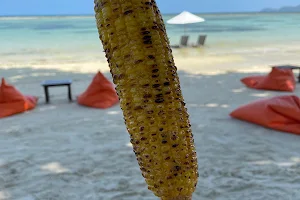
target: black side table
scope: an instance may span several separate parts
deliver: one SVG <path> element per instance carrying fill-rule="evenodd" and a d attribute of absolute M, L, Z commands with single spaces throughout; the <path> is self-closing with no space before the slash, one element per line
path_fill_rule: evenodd
<path fill-rule="evenodd" d="M 71 88 L 72 80 L 47 80 L 43 82 L 41 83 L 43 84 L 41 84 L 44 88 L 46 100 L 46 103 L 49 103 L 49 87 L 56 87 L 67 86 L 68 88 L 68 97 L 70 102 L 72 101 L 72 97 Z"/>

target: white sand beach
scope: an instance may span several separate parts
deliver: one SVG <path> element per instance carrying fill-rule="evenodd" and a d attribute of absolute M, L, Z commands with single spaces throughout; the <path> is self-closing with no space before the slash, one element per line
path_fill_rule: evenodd
<path fill-rule="evenodd" d="M 80 106 L 75 102 L 69 103 L 67 99 L 67 92 L 65 88 L 50 88 L 51 104 L 45 104 L 44 92 L 40 84 L 42 80 L 72 78 L 73 98 L 83 92 L 99 68 L 111 81 L 106 62 L 102 59 L 98 62 L 66 63 L 38 63 L 21 61 L 12 63 L 8 59 L 0 65 L 0 76 L 6 78 L 8 83 L 14 84 L 23 94 L 37 95 L 39 99 L 38 106 L 32 111 L 0 120 L 0 200 L 150 200 L 158 199 L 148 189 L 141 174 L 129 141 L 129 136 L 126 130 L 119 104 L 107 110 L 94 109 Z M 192 50 L 174 50 L 174 52 L 184 96 L 190 116 L 199 162 L 199 183 L 194 194 L 194 200 L 296 200 L 300 198 L 300 136 L 280 132 L 232 119 L 228 115 L 231 111 L 241 105 L 257 99 L 292 93 L 261 91 L 246 88 L 239 80 L 243 77 L 253 74 L 266 74 L 272 64 L 300 64 L 299 53 L 294 51 L 283 53 L 283 49 L 273 51 L 224 54 L 213 55 L 202 50 Z M 294 95 L 300 94 L 300 87 L 298 83 Z"/>

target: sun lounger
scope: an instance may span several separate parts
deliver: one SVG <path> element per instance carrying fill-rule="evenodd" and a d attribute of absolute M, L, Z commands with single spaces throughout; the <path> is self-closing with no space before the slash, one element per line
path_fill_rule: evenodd
<path fill-rule="evenodd" d="M 180 44 L 178 45 L 171 45 L 172 48 L 174 48 L 187 47 L 188 43 L 189 36 L 184 36 L 186 35 L 182 36 L 180 40 Z"/>
<path fill-rule="evenodd" d="M 287 69 L 292 69 L 290 70 L 298 69 L 299 70 L 298 75 L 298 82 L 300 82 L 300 66 L 290 65 L 281 65 L 279 66 L 271 66 L 272 68 Z"/>
<path fill-rule="evenodd" d="M 192 45 L 192 47 L 199 47 L 204 45 L 205 43 L 205 42 L 207 35 L 199 35 L 197 42 L 197 43 Z"/>
<path fill-rule="evenodd" d="M 248 76 L 241 79 L 241 82 L 245 84 L 247 87 L 255 89 L 265 90 L 269 90 L 284 91 L 293 92 L 295 89 L 296 85 L 296 81 L 293 73 L 291 69 L 282 69 L 274 67 L 275 68 L 272 68 L 271 72 L 266 75 L 264 75 Z"/>

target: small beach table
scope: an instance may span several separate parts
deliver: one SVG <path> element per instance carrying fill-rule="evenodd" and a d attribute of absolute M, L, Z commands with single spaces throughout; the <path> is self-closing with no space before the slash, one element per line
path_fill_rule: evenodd
<path fill-rule="evenodd" d="M 282 65 L 278 66 L 272 66 L 272 68 L 275 67 L 281 69 L 289 69 L 293 70 L 296 69 L 297 70 L 298 69 L 299 70 L 298 75 L 298 81 L 300 84 L 300 66 L 290 65 Z"/>
<path fill-rule="evenodd" d="M 72 101 L 72 97 L 71 88 L 72 80 L 47 80 L 43 81 L 41 85 L 44 87 L 45 95 L 46 99 L 46 103 L 49 103 L 49 87 L 58 87 L 67 86 L 68 88 L 68 97 L 70 102 Z"/>

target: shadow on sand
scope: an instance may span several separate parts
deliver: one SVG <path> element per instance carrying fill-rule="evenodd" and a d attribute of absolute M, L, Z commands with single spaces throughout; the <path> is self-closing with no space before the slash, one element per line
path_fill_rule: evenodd
<path fill-rule="evenodd" d="M 23 68 L 0 69 L 0 77 L 6 78 L 8 82 L 14 85 L 24 94 L 36 95 L 40 98 L 38 107 L 31 112 L 10 117 L 0 120 L 0 199 L 11 200 L 43 200 L 47 199 L 64 200 L 70 199 L 77 200 L 97 200 L 156 199 L 147 187 L 141 175 L 131 148 L 128 144 L 129 138 L 124 125 L 121 111 L 118 105 L 106 110 L 92 109 L 80 106 L 75 103 L 68 103 L 66 88 L 51 89 L 51 104 L 45 104 L 43 89 L 40 84 L 45 79 L 73 79 L 72 85 L 74 98 L 86 89 L 94 75 L 46 69 L 35 69 L 28 67 Z M 199 183 L 193 198 L 205 200 L 251 199 L 255 200 L 264 199 L 296 199 L 300 196 L 299 189 L 300 137 L 267 129 L 251 124 L 232 119 L 227 115 L 234 109 L 243 104 L 262 98 L 293 93 L 254 90 L 245 87 L 239 80 L 249 74 L 234 72 L 213 75 L 193 74 L 179 71 L 182 89 L 190 116 L 199 160 Z M 105 73 L 106 77 L 111 81 L 111 74 Z M 294 94 L 300 93 L 298 87 Z"/>

